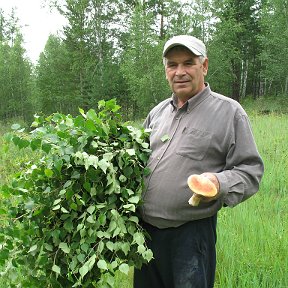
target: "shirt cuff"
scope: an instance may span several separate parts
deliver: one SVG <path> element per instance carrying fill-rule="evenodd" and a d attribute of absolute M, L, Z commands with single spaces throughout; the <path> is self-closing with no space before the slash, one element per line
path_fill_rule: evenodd
<path fill-rule="evenodd" d="M 222 198 L 226 196 L 228 194 L 229 190 L 229 186 L 228 179 L 224 173 L 223 172 L 221 173 L 214 173 L 214 174 L 217 178 L 219 182 L 219 196 Z"/>

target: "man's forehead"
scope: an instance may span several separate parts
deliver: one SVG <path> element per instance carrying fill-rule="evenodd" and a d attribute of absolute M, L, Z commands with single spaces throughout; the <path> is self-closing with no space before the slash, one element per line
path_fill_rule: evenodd
<path fill-rule="evenodd" d="M 191 52 L 190 51 L 186 51 L 182 50 L 183 51 L 169 51 L 166 56 L 167 61 L 169 62 L 178 60 L 181 61 L 195 60 L 195 59 L 199 57 L 197 56 Z"/>
<path fill-rule="evenodd" d="M 167 52 L 167 53 L 165 57 L 167 59 L 172 58 L 176 56 L 188 57 L 192 59 L 199 57 L 191 52 L 190 50 L 183 46 L 176 46 L 172 48 Z"/>

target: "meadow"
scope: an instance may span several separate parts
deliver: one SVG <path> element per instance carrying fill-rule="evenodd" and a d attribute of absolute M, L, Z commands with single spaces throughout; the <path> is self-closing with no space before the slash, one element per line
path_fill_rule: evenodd
<path fill-rule="evenodd" d="M 273 100 L 269 106 L 269 101 L 263 102 L 249 101 L 243 104 L 249 115 L 259 151 L 263 158 L 265 166 L 265 173 L 258 193 L 247 201 L 233 208 L 223 208 L 219 213 L 218 224 L 217 255 L 216 288 L 248 288 L 252 287 L 267 288 L 288 288 L 288 282 L 287 272 L 288 268 L 288 191 L 288 114 L 284 105 L 288 101 L 278 103 Z M 9 130 L 8 125 L 0 125 L 0 185 L 10 181 L 13 174 L 21 168 L 21 164 L 31 159 L 31 153 L 27 150 L 19 151 L 10 144 L 8 148 L 4 143 L 3 134 Z M 133 268 L 127 276 L 121 273 L 117 274 L 115 288 L 132 288 Z M 0 288 L 7 288 L 9 280 L 5 276 L 0 278 Z M 0 210 L 1 208 L 1 193 L 0 195 Z M 6 215 L 0 215 L 0 219 Z"/>

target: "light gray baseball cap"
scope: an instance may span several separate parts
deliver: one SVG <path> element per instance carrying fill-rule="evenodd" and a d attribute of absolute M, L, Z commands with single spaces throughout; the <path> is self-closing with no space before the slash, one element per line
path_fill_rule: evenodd
<path fill-rule="evenodd" d="M 198 56 L 202 56 L 207 57 L 207 54 L 205 44 L 200 40 L 195 37 L 188 35 L 179 35 L 173 37 L 166 42 L 164 46 L 163 53 L 163 57 L 165 57 L 165 56 L 170 49 L 176 46 L 184 46 L 188 49 L 194 54 Z"/>

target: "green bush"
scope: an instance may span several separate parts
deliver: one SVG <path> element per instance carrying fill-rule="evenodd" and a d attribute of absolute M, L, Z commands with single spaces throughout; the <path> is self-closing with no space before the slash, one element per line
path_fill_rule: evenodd
<path fill-rule="evenodd" d="M 10 274 L 11 283 L 21 283 L 21 287 L 114 287 L 114 274 L 118 271 L 128 274 L 130 266 L 140 267 L 143 263 L 152 260 L 152 253 L 145 244 L 145 233 L 139 224 L 137 206 L 141 205 L 141 195 L 143 187 L 143 175 L 150 172 L 145 168 L 150 152 L 148 141 L 149 132 L 122 122 L 119 112 L 120 107 L 113 100 L 99 102 L 98 112 L 92 109 L 86 113 L 80 108 L 80 115 L 74 118 L 70 115 L 55 113 L 48 117 L 36 116 L 32 125 L 33 130 L 28 134 L 17 124 L 13 125 L 14 133 L 6 135 L 6 140 L 11 141 L 20 148 L 29 148 L 33 151 L 40 151 L 43 155 L 36 161 L 31 161 L 23 171 L 16 174 L 11 184 L 2 186 L 2 195 L 4 203 L 1 213 L 7 215 L 6 224 L 0 228 L 0 265 L 4 267 L 2 276 Z M 15 266 L 21 273 L 21 279 L 16 275 L 12 276 Z"/>

